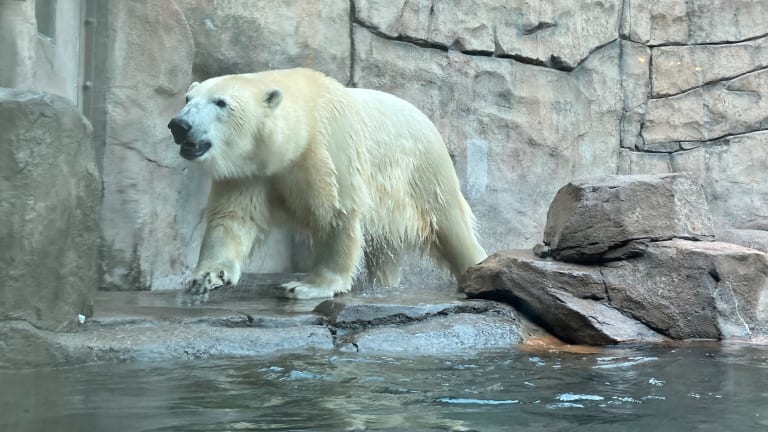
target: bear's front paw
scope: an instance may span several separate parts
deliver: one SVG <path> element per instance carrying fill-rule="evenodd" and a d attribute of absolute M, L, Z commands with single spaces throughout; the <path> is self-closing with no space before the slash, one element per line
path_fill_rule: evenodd
<path fill-rule="evenodd" d="M 190 282 L 187 288 L 187 292 L 194 294 L 204 294 L 221 287 L 231 285 L 233 284 L 233 278 L 231 273 L 225 270 L 220 270 L 217 272 L 202 272 Z"/>
<path fill-rule="evenodd" d="M 278 295 L 282 297 L 293 299 L 308 299 L 331 298 L 336 294 L 348 292 L 352 288 L 348 278 L 344 278 L 334 273 L 328 272 L 316 272 L 318 273 L 308 275 L 307 278 L 301 281 L 294 281 L 282 284 Z"/>
<path fill-rule="evenodd" d="M 292 299 L 307 299 L 330 298 L 334 297 L 335 291 L 333 286 L 321 286 L 299 281 L 293 281 L 281 285 L 279 293 L 281 297 Z"/>

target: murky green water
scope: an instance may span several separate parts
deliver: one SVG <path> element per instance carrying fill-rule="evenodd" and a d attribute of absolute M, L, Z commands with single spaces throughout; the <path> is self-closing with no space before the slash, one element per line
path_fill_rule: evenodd
<path fill-rule="evenodd" d="M 536 353 L 496 353 L 473 357 L 439 358 L 396 358 L 348 354 L 289 357 L 267 360 L 223 359 L 156 364 L 106 364 L 48 370 L 0 371 L 0 431 L 162 431 L 335 430 L 620 431 L 768 431 L 768 347 L 720 346 L 712 344 L 668 348 L 607 350 L 598 354 Z"/>

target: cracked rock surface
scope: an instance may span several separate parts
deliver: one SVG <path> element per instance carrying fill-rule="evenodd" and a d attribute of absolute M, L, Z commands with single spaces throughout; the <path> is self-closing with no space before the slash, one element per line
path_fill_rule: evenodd
<path fill-rule="evenodd" d="M 276 286 L 297 276 L 288 274 L 249 275 L 237 286 L 212 291 L 205 300 L 177 291 L 141 292 L 99 291 L 95 304 L 96 313 L 71 333 L 53 332 L 38 328 L 23 320 L 0 321 L 0 340 L 4 341 L 0 355 L 0 366 L 24 366 L 63 365 L 92 362 L 186 359 L 237 356 L 266 356 L 336 350 L 387 353 L 398 355 L 455 355 L 491 350 L 512 350 L 529 338 L 546 334 L 527 321 L 518 319 L 510 307 L 495 302 L 465 299 L 462 294 L 400 288 L 359 290 L 329 301 L 299 301 L 276 298 Z"/>
<path fill-rule="evenodd" d="M 660 341 L 666 339 L 720 339 L 764 337 L 768 332 L 768 260 L 763 252 L 728 243 L 675 240 L 652 242 L 642 256 L 598 265 L 580 265 L 539 258 L 527 251 L 500 251 L 471 269 L 463 276 L 461 285 L 469 297 L 505 301 L 556 336 L 569 343 L 588 344 L 604 344 L 635 341 Z"/>

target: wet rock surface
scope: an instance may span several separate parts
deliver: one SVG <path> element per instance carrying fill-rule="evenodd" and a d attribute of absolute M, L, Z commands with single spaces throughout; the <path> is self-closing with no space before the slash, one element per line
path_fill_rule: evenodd
<path fill-rule="evenodd" d="M 5 349 L 0 350 L 0 365 L 35 366 L 91 362 L 206 358 L 234 356 L 271 356 L 289 353 L 305 353 L 317 350 L 337 350 L 402 354 L 437 354 L 450 355 L 488 350 L 513 349 L 526 339 L 543 333 L 525 321 L 519 320 L 511 308 L 495 302 L 465 299 L 462 294 L 400 288 L 360 290 L 328 301 L 299 301 L 276 298 L 276 285 L 293 279 L 295 275 L 249 275 L 236 287 L 229 287 L 214 291 L 205 300 L 177 291 L 145 292 L 100 291 L 96 299 L 95 314 L 71 333 L 58 333 L 39 329 L 22 320 L 0 322 L 0 331 Z"/>
<path fill-rule="evenodd" d="M 481 349 L 506 349 L 522 342 L 536 332 L 525 322 L 521 322 L 510 307 L 495 302 L 478 300 L 466 300 L 459 294 L 443 295 L 428 292 L 420 295 L 407 295 L 401 299 L 396 297 L 384 303 L 378 298 L 342 297 L 337 300 L 328 300 L 318 305 L 314 310 L 326 316 L 337 337 L 337 346 L 344 351 L 405 353 L 416 354 L 441 354 L 474 351 Z"/>

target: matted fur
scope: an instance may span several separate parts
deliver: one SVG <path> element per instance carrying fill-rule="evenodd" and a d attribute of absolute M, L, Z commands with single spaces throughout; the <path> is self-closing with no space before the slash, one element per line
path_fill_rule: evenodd
<path fill-rule="evenodd" d="M 428 253 L 457 276 L 487 256 L 475 237 L 473 215 L 461 192 L 451 160 L 438 130 L 424 114 L 404 100 L 380 91 L 347 88 L 321 73 L 306 68 L 217 77 L 189 87 L 188 104 L 179 115 L 192 125 L 191 139 L 211 141 L 211 149 L 196 160 L 211 174 L 213 185 L 207 210 L 208 223 L 191 289 L 202 293 L 227 283 L 238 283 L 241 263 L 256 243 L 264 239 L 271 217 L 286 221 L 309 233 L 313 247 L 313 266 L 306 279 L 285 284 L 285 295 L 294 298 L 321 298 L 348 291 L 364 259 L 370 277 L 385 285 L 398 284 L 402 258 L 410 251 L 419 250 Z M 226 101 L 226 110 L 215 105 L 216 100 Z"/>

